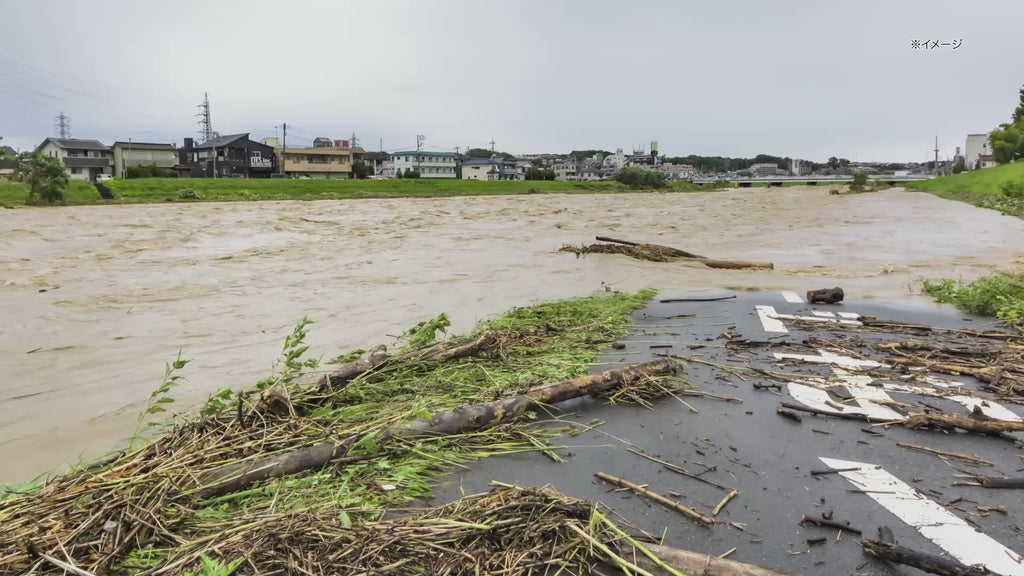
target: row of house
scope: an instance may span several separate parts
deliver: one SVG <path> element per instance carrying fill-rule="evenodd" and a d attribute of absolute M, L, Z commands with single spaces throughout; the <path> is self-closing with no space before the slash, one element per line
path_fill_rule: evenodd
<path fill-rule="evenodd" d="M 413 172 L 426 179 L 455 179 L 491 181 L 524 180 L 529 170 L 535 167 L 551 169 L 559 181 L 595 181 L 610 177 L 626 166 L 636 166 L 659 170 L 672 180 L 690 179 L 694 174 L 693 167 L 686 165 L 656 164 L 654 155 L 640 153 L 624 154 L 621 149 L 606 156 L 600 154 L 582 159 L 570 156 L 542 156 L 514 159 L 497 156 L 489 158 L 463 158 L 451 152 L 408 150 L 385 153 L 370 153 L 346 140 L 316 138 L 311 147 L 288 147 L 276 138 L 265 138 L 258 142 L 251 139 L 248 132 L 214 137 L 200 144 L 187 137 L 180 148 L 168 143 L 118 141 L 109 146 L 93 139 L 47 138 L 36 150 L 60 160 L 71 178 L 96 182 L 109 177 L 124 178 L 131 167 L 154 166 L 168 174 L 173 171 L 179 177 L 208 178 L 256 178 L 289 177 L 327 179 L 346 179 L 354 177 L 353 165 L 364 161 L 370 168 L 372 177 L 392 178 Z"/>

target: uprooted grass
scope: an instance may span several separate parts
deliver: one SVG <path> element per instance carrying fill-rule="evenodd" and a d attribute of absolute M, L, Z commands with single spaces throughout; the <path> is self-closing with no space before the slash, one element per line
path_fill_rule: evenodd
<path fill-rule="evenodd" d="M 270 514 L 308 514 L 346 524 L 378 520 L 384 508 L 404 505 L 429 493 L 432 479 L 456 466 L 495 454 L 555 449 L 547 444 L 554 432 L 513 423 L 483 431 L 439 438 L 381 438 L 381 431 L 446 408 L 486 401 L 538 384 L 585 375 L 600 346 L 625 333 L 629 311 L 642 306 L 654 293 L 646 291 L 634 295 L 611 293 L 517 309 L 478 326 L 477 333 L 495 333 L 498 344 L 488 356 L 445 362 L 402 362 L 362 375 L 342 390 L 326 394 L 302 379 L 316 364 L 302 359 L 306 321 L 288 338 L 276 374 L 244 393 L 217 392 L 197 414 L 179 416 L 163 435 L 141 448 L 47 482 L 40 490 L 0 500 L 0 573 L 60 572 L 47 556 L 96 572 L 164 574 L 197 566 L 204 555 L 218 552 L 221 541 L 246 537 L 265 525 Z M 231 463 L 250 462 L 327 441 L 356 439 L 347 456 L 358 459 L 310 473 L 289 476 L 203 500 L 195 480 L 205 472 Z M 267 392 L 287 396 L 292 409 L 280 416 L 264 409 Z M 321 572 L 333 572 L 333 566 L 320 566 Z"/>

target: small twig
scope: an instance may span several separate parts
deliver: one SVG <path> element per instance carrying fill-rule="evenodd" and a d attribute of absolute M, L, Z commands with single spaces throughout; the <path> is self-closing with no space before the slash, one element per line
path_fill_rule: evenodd
<path fill-rule="evenodd" d="M 825 527 L 835 528 L 835 529 L 848 531 L 860 535 L 861 531 L 846 524 L 836 521 L 805 515 L 802 516 L 801 524 L 810 524 Z"/>
<path fill-rule="evenodd" d="M 732 499 L 740 494 L 739 491 L 734 489 L 725 496 L 714 509 L 712 513 L 713 516 L 717 516 L 725 507 L 729 502 Z"/>
<path fill-rule="evenodd" d="M 697 521 L 706 526 L 714 524 L 715 520 L 702 514 L 694 509 L 672 501 L 672 500 L 626 480 L 612 476 L 602 472 L 597 472 L 595 475 L 599 478 L 612 484 L 622 487 L 627 488 L 640 495 L 645 496 L 681 513 Z"/>
<path fill-rule="evenodd" d="M 907 443 L 897 442 L 897 445 L 904 448 L 930 453 L 942 457 L 950 457 L 981 465 L 990 466 L 994 466 L 994 463 L 980 458 L 976 456 L 962 454 L 941 450 L 929 448 L 923 446 Z"/>

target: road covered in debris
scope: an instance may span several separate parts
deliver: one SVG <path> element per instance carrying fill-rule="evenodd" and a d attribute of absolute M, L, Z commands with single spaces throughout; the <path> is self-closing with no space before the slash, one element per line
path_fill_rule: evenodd
<path fill-rule="evenodd" d="M 1019 491 L 1024 473 L 1021 366 L 995 369 L 996 355 L 1021 354 L 1018 346 L 993 333 L 994 323 L 952 311 L 860 300 L 811 305 L 795 292 L 718 292 L 664 293 L 634 315 L 629 337 L 616 342 L 594 372 L 668 357 L 679 360 L 688 390 L 641 404 L 608 405 L 593 399 L 573 400 L 549 413 L 553 426 L 567 427 L 566 450 L 490 458 L 451 476 L 437 492 L 437 503 L 488 490 L 491 480 L 528 486 L 549 486 L 571 497 L 603 503 L 635 523 L 635 533 L 651 536 L 670 546 L 803 575 L 912 573 L 864 553 L 860 540 L 894 537 L 897 546 L 877 544 L 890 550 L 936 556 L 968 566 L 982 563 L 994 574 L 1024 575 L 1024 502 Z"/>

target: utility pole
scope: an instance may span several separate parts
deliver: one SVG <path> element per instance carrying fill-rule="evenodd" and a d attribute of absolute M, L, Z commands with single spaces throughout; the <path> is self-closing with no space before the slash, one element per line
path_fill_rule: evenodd
<path fill-rule="evenodd" d="M 382 137 L 379 140 L 379 152 L 382 153 L 383 153 Z"/>
<path fill-rule="evenodd" d="M 455 146 L 455 149 L 456 155 L 459 155 L 460 151 L 460 147 L 459 146 Z"/>
<path fill-rule="evenodd" d="M 416 146 L 416 150 L 420 152 L 422 148 L 422 144 L 425 139 L 425 135 L 417 135 L 416 138 L 417 143 Z"/>
<path fill-rule="evenodd" d="M 208 141 L 215 136 L 212 126 L 210 107 L 208 99 L 208 94 L 204 93 L 204 101 L 196 107 L 201 111 L 195 115 L 199 118 L 198 122 L 200 129 L 198 132 L 204 142 Z"/>
<path fill-rule="evenodd" d="M 280 170 L 282 174 L 285 172 L 286 156 L 287 129 L 287 124 L 282 122 L 282 149 Z"/>
<path fill-rule="evenodd" d="M 938 174 L 938 154 L 939 150 L 938 145 L 938 138 L 936 134 L 934 154 L 935 154 L 934 159 L 935 157 L 934 164 L 934 174 L 937 178 Z"/>
<path fill-rule="evenodd" d="M 490 144 L 492 153 L 494 152 L 495 148 L 495 142 L 492 137 L 492 140 L 488 143 Z"/>
<path fill-rule="evenodd" d="M 62 111 L 55 119 L 55 128 L 57 137 L 62 138 L 70 138 L 71 134 L 70 123 L 71 118 L 67 116 Z"/>

